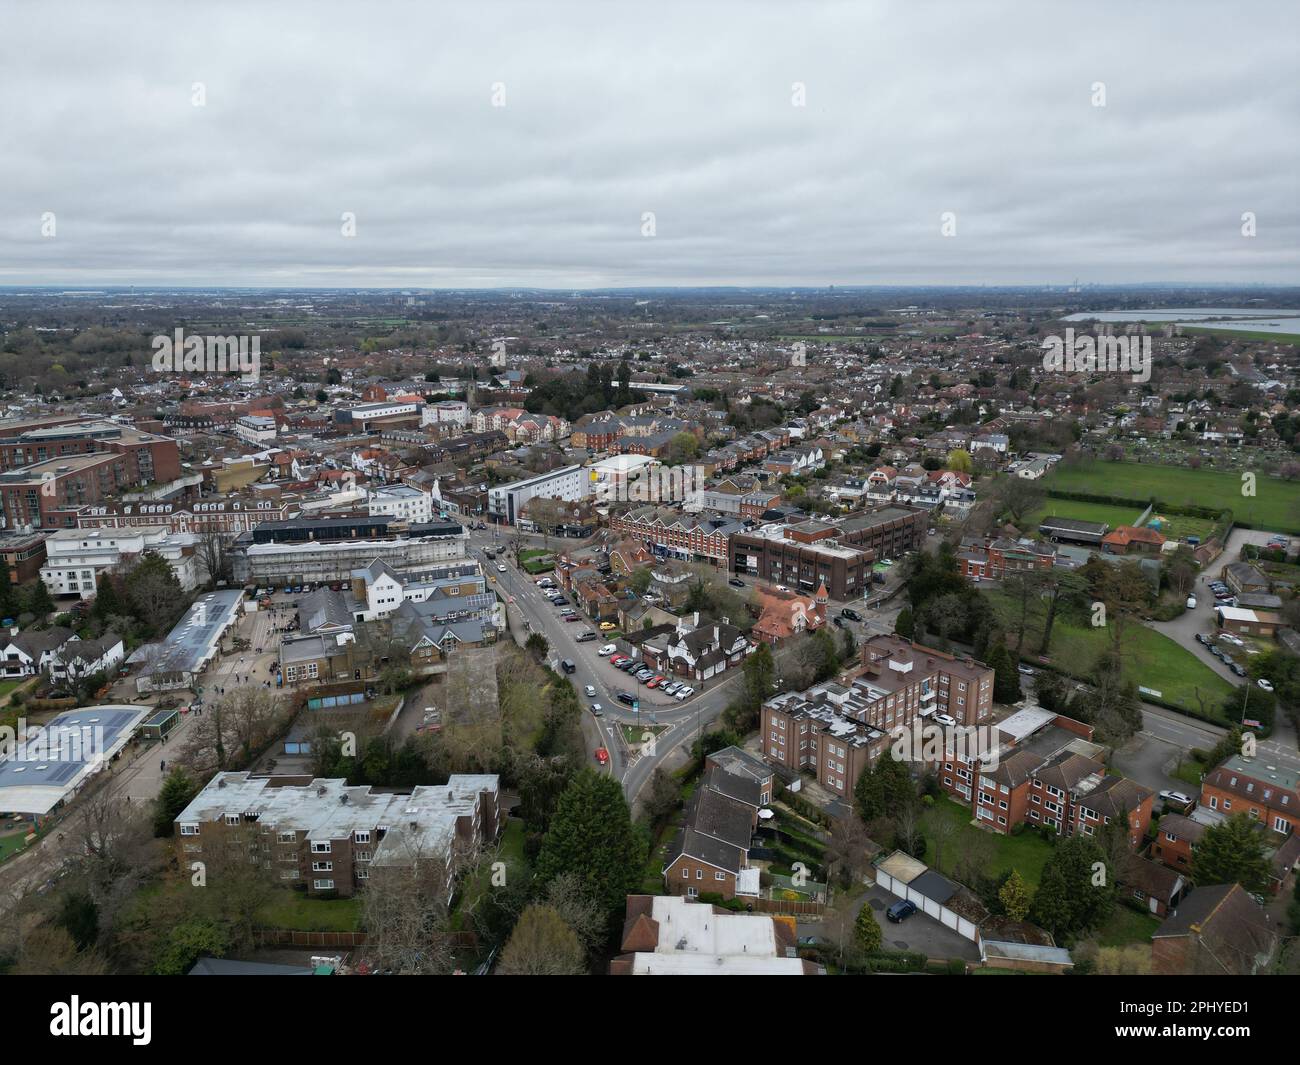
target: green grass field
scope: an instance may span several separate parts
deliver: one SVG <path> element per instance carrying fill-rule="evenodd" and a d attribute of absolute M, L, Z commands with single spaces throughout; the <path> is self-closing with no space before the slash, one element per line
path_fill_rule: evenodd
<path fill-rule="evenodd" d="M 927 840 L 925 862 L 946 875 L 951 875 L 959 857 L 973 839 L 992 840 L 996 845 L 996 852 L 987 870 L 988 874 L 995 877 L 1016 869 L 1031 888 L 1037 888 L 1044 865 L 1052 853 L 1052 846 L 1036 833 L 1027 831 L 1017 836 L 1002 835 L 974 827 L 972 810 L 942 796 L 921 815 L 922 831 Z M 944 846 L 941 865 L 936 867 L 933 826 L 942 820 L 952 822 L 958 830 Z"/>
<path fill-rule="evenodd" d="M 1255 480 L 1255 497 L 1242 496 L 1242 475 L 1233 472 L 1123 462 L 1117 463 L 1094 461 L 1072 465 L 1059 464 L 1042 482 L 1046 489 L 1130 498 L 1141 506 L 1153 497 L 1168 505 L 1197 505 L 1232 511 L 1237 520 L 1268 530 L 1300 533 L 1300 483 L 1291 483 L 1261 474 Z"/>
<path fill-rule="evenodd" d="M 1300 345 L 1300 334 L 1271 332 L 1259 330 L 1248 330 L 1207 327 L 1192 327 L 1184 326 L 1183 331 L 1187 334 L 1207 334 L 1219 336 L 1225 338 L 1244 339 Z"/>
<path fill-rule="evenodd" d="M 359 927 L 360 897 L 332 899 L 313 898 L 292 889 L 283 889 L 259 912 L 259 921 L 264 927 L 300 931 L 356 931 Z"/>
<path fill-rule="evenodd" d="M 1159 691 L 1164 701 L 1192 712 L 1204 712 L 1223 724 L 1229 723 L 1219 715 L 1219 705 L 1235 688 L 1187 650 L 1165 635 L 1138 623 L 1129 623 L 1124 638 L 1124 677 L 1138 685 Z M 1056 668 L 1080 678 L 1087 675 L 1112 638 L 1110 628 L 1094 628 L 1077 617 L 1058 613 L 1053 629 L 1049 660 Z M 1031 604 L 1025 646 L 1032 661 L 1039 645 L 1045 613 L 1043 603 Z M 1009 598 L 997 591 L 985 591 L 1007 622 L 1009 630 L 1018 615 Z"/>
<path fill-rule="evenodd" d="M 1120 947 L 1135 943 L 1149 945 L 1152 935 L 1161 923 L 1161 919 L 1149 913 L 1140 913 L 1121 902 L 1116 905 L 1111 915 L 1097 930 L 1095 937 L 1101 947 Z"/>
<path fill-rule="evenodd" d="M 1113 529 L 1121 525 L 1132 525 L 1146 508 L 1139 506 L 1128 507 L 1071 500 L 1048 498 L 1043 505 L 1025 519 L 1035 528 L 1047 517 L 1065 518 L 1084 521 L 1106 523 Z"/>

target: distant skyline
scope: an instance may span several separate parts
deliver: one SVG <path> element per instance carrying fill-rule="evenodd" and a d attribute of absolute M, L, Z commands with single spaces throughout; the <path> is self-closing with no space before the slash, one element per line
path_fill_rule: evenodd
<path fill-rule="evenodd" d="M 508 3 L 422 4 L 391 1 L 371 4 L 21 4 L 7 8 L 0 91 L 0 287 L 479 288 L 568 290 L 697 287 L 851 288 L 859 286 L 1300 285 L 1300 81 L 1293 70 L 1300 11 L 1295 4 L 969 3 Z M 351 213 L 356 236 L 341 235 Z"/>

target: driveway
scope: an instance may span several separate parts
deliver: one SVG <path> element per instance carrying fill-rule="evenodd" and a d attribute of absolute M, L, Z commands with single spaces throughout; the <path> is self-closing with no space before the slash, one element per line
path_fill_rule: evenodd
<path fill-rule="evenodd" d="M 883 947 L 887 950 L 905 950 L 923 953 L 933 959 L 963 958 L 969 961 L 979 961 L 980 954 L 977 946 L 937 920 L 919 912 L 896 924 L 886 919 L 885 910 L 898 898 L 880 887 L 874 885 L 853 902 L 855 916 L 864 904 L 872 907 L 883 934 Z M 798 936 L 821 936 L 823 932 L 820 922 L 807 922 L 799 921 L 797 927 Z"/>

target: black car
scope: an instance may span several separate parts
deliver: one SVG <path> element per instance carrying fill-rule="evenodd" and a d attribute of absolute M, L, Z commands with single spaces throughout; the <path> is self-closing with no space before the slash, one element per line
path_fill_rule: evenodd
<path fill-rule="evenodd" d="M 637 701 L 635 696 L 628 692 L 624 691 L 620 691 L 616 693 L 616 698 L 621 702 L 627 705 L 631 706 Z"/>
<path fill-rule="evenodd" d="M 835 627 L 840 628 L 844 628 L 844 620 L 840 617 L 837 616 L 832 618 L 832 623 Z"/>
<path fill-rule="evenodd" d="M 861 615 L 856 610 L 845 607 L 840 612 L 840 616 L 856 622 L 860 622 L 863 620 Z"/>
<path fill-rule="evenodd" d="M 736 578 L 732 578 L 728 580 L 728 584 L 734 587 L 741 588 L 747 587 L 743 581 Z"/>
<path fill-rule="evenodd" d="M 886 912 L 886 916 L 889 921 L 897 923 L 918 912 L 915 904 L 907 900 L 898 900 L 889 906 Z"/>

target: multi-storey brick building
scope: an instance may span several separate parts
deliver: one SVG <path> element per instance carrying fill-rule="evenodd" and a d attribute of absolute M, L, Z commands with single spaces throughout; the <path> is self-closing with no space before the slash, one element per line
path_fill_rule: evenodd
<path fill-rule="evenodd" d="M 896 636 L 877 636 L 867 641 L 862 650 L 863 665 L 848 685 L 833 683 L 819 684 L 803 693 L 785 693 L 765 702 L 762 709 L 761 731 L 763 756 L 771 763 L 795 771 L 810 770 L 822 786 L 842 797 L 849 797 L 858 778 L 890 746 L 892 733 L 921 720 L 947 715 L 960 725 L 984 724 L 992 713 L 993 671 L 971 659 L 957 659 Z"/>
<path fill-rule="evenodd" d="M 233 847 L 286 883 L 305 886 L 309 895 L 354 896 L 377 869 L 431 862 L 451 875 L 457 853 L 496 839 L 500 829 L 499 778 L 494 775 L 452 775 L 445 786 L 416 787 L 408 794 L 376 794 L 369 786 L 349 787 L 344 779 L 313 779 L 306 777 L 257 777 L 243 772 L 217 774 L 175 820 L 178 855 L 185 868 L 214 848 Z"/>
<path fill-rule="evenodd" d="M 1272 831 L 1283 834 L 1291 834 L 1300 822 L 1300 791 L 1297 786 L 1300 775 L 1294 770 L 1279 764 L 1269 764 L 1268 756 L 1246 757 L 1237 753 L 1206 775 L 1202 781 L 1201 804 L 1230 815 L 1243 812 L 1265 824 Z"/>
<path fill-rule="evenodd" d="M 84 420 L 52 425 L 34 426 L 7 438 L 0 438 L 0 470 L 14 470 L 52 460 L 87 454 L 108 453 L 122 456 L 134 484 L 166 483 L 180 476 L 179 450 L 174 439 L 140 431 L 134 427 L 106 420 Z"/>
<path fill-rule="evenodd" d="M 741 523 L 730 517 L 703 514 L 697 515 L 683 514 L 671 509 L 646 506 L 610 518 L 610 530 L 632 537 L 645 543 L 657 554 L 680 558 L 685 560 L 702 559 L 722 566 L 728 558 L 730 536 L 745 529 Z"/>

